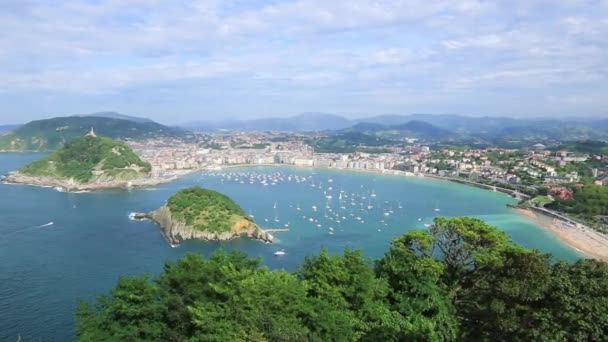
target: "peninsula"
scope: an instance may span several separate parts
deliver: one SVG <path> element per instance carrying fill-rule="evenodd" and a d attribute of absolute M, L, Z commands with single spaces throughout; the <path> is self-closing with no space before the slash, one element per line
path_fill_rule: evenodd
<path fill-rule="evenodd" d="M 191 187 L 180 191 L 170 197 L 165 205 L 156 210 L 146 214 L 135 214 L 136 219 L 150 218 L 159 224 L 163 233 L 169 242 L 173 245 L 187 239 L 212 240 L 228 240 L 242 236 L 269 242 L 273 241 L 274 237 L 263 230 L 246 215 L 241 207 L 225 195 L 215 191 L 196 187 Z"/>
<path fill-rule="evenodd" d="M 83 137 L 75 139 L 67 143 L 53 154 L 29 164 L 16 171 L 10 173 L 4 178 L 5 182 L 57 187 L 65 191 L 80 191 L 137 186 L 153 185 L 159 183 L 158 179 L 151 178 L 151 165 L 137 156 L 130 147 L 123 143 L 104 137 L 98 137 L 92 128 L 90 133 Z"/>

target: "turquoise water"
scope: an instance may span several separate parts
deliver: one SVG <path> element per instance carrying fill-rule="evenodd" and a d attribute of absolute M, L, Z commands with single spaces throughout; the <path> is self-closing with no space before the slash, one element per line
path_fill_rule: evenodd
<path fill-rule="evenodd" d="M 390 176 L 366 173 L 279 167 L 249 167 L 195 174 L 174 183 L 162 185 L 152 189 L 118 190 L 76 194 L 58 192 L 53 189 L 19 185 L 0 184 L 0 341 L 14 341 L 20 333 L 24 341 L 64 341 L 73 338 L 73 311 L 80 300 L 93 298 L 111 288 L 120 275 L 136 275 L 161 272 L 164 260 L 177 258 L 188 252 L 197 252 L 208 255 L 217 248 L 236 249 L 264 258 L 265 264 L 272 268 L 296 269 L 306 255 L 317 253 L 322 246 L 339 253 L 345 246 L 362 248 L 369 257 L 378 257 L 382 255 L 391 239 L 414 227 L 422 228 L 438 215 L 450 216 L 471 215 L 481 218 L 505 230 L 520 244 L 552 253 L 559 259 L 575 260 L 579 255 L 533 223 L 504 206 L 515 201 L 505 195 L 459 184 L 419 178 Z M 128 213 L 149 211 L 158 208 L 176 190 L 193 185 L 198 185 L 222 191 L 234 199 L 265 228 L 282 228 L 288 223 L 290 231 L 275 234 L 279 241 L 273 245 L 242 239 L 223 243 L 189 241 L 174 249 L 166 242 L 153 222 L 129 220 Z M 28 162 L 39 158 L 41 154 L 0 154 L 0 175 L 15 169 Z M 272 253 L 284 249 L 286 256 L 277 257 Z"/>

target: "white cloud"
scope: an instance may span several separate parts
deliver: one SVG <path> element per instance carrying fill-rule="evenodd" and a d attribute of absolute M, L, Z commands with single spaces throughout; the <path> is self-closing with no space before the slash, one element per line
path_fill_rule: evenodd
<path fill-rule="evenodd" d="M 70 1 L 54 2 L 13 1 L 3 4 L 0 18 L 0 76 L 0 91 L 6 94 L 42 91 L 68 101 L 79 94 L 115 94 L 125 91 L 144 92 L 158 86 L 168 93 L 172 87 L 179 88 L 171 98 L 178 98 L 184 88 L 214 85 L 218 92 L 227 94 L 236 88 L 253 86 L 249 93 L 286 94 L 286 88 L 301 99 L 285 98 L 285 105 L 317 98 L 321 107 L 325 98 L 351 97 L 367 99 L 369 112 L 383 112 L 381 105 L 422 105 L 435 101 L 448 104 L 490 89 L 509 89 L 503 96 L 519 97 L 521 91 L 540 92 L 534 99 L 541 108 L 549 93 L 581 88 L 607 88 L 608 10 L 604 3 L 531 1 L 493 2 L 469 0 L 352 0 L 348 1 L 284 0 L 242 8 L 229 1 L 106 0 L 97 2 Z"/>

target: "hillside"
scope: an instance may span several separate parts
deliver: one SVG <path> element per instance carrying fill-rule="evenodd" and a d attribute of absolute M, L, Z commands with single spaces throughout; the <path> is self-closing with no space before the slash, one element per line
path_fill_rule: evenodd
<path fill-rule="evenodd" d="M 82 184 L 100 182 L 124 181 L 149 176 L 151 169 L 150 164 L 142 160 L 126 145 L 108 138 L 90 136 L 86 136 L 68 142 L 65 146 L 49 156 L 29 164 L 18 170 L 20 174 L 33 177 L 45 177 L 54 179 L 71 180 Z"/>
<path fill-rule="evenodd" d="M 182 240 L 190 239 L 213 240 L 227 240 L 241 236 L 246 236 L 269 242 L 274 238 L 260 229 L 245 213 L 242 208 L 227 196 L 218 192 L 198 187 L 191 187 L 180 191 L 169 198 L 165 206 L 142 216 L 155 220 L 161 227 L 164 234 L 171 243 L 177 243 Z"/>
<path fill-rule="evenodd" d="M 157 137 L 181 137 L 187 133 L 179 129 L 172 128 L 153 122 L 136 122 L 122 119 L 99 117 L 92 117 L 72 116 L 33 121 L 10 132 L 0 136 L 0 150 L 17 151 L 52 151 L 64 145 L 71 140 L 84 135 L 93 127 L 98 134 L 113 139 L 141 139 Z"/>
<path fill-rule="evenodd" d="M 395 145 L 399 143 L 398 141 L 382 138 L 372 134 L 363 133 L 361 132 L 351 131 L 349 132 L 340 133 L 318 139 L 308 141 L 307 143 L 315 148 L 315 152 L 320 153 L 351 153 L 359 151 L 362 152 L 372 152 L 374 151 L 381 152 L 385 151 L 381 147 Z"/>

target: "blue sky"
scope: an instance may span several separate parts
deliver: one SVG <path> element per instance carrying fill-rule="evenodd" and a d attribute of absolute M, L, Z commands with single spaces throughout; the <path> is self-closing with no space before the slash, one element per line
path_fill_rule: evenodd
<path fill-rule="evenodd" d="M 364 0 L 223 1 L 131 0 L 60 1 L 4 0 L 0 3 L 0 108 L 0 123 L 22 122 L 38 118 L 110 110 L 145 116 L 170 124 L 198 120 L 286 116 L 309 111 L 328 112 L 354 117 L 382 114 L 443 113 L 529 117 L 608 116 L 608 1 L 553 0 L 549 1 L 403 0 L 398 1 Z"/>

